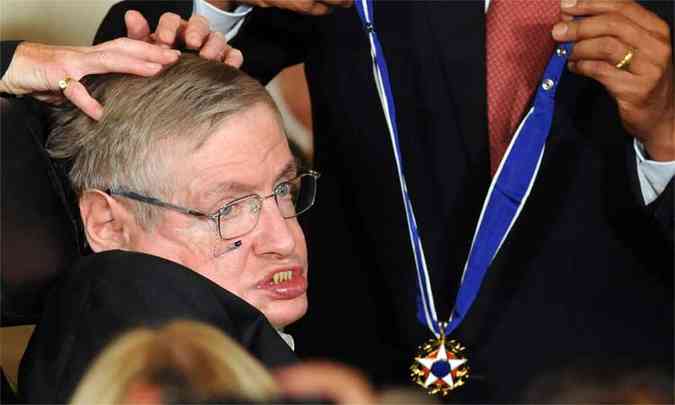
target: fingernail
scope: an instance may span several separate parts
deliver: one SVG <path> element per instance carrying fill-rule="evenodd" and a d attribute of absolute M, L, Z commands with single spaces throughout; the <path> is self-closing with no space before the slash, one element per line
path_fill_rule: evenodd
<path fill-rule="evenodd" d="M 563 23 L 559 23 L 554 26 L 552 33 L 555 38 L 559 38 L 563 36 L 568 30 L 568 28 L 567 24 Z"/>
<path fill-rule="evenodd" d="M 575 6 L 577 2 L 577 0 L 561 0 L 561 7 L 564 8 L 570 8 Z"/>
<path fill-rule="evenodd" d="M 180 51 L 173 49 L 168 49 L 164 51 L 164 56 L 170 58 L 178 57 L 181 55 Z"/>
<path fill-rule="evenodd" d="M 157 71 L 161 69 L 162 67 L 162 65 L 154 63 L 146 63 L 146 67 L 150 70 L 154 70 Z"/>
<path fill-rule="evenodd" d="M 103 108 L 99 105 L 98 104 L 91 112 L 90 117 L 97 121 L 100 121 L 103 115 Z"/>
<path fill-rule="evenodd" d="M 575 63 L 571 61 L 569 61 L 567 65 L 568 69 L 568 70 L 573 71 L 575 67 Z"/>

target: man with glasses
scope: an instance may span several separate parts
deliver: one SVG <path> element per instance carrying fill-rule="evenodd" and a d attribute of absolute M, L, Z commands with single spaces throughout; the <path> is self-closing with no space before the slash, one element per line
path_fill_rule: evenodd
<path fill-rule="evenodd" d="M 49 153 L 68 168 L 68 176 L 77 197 L 86 240 L 95 254 L 81 260 L 65 277 L 46 305 L 46 311 L 31 340 L 20 369 L 20 391 L 28 402 L 65 402 L 93 358 L 113 338 L 131 327 L 154 325 L 176 318 L 189 318 L 213 324 L 234 337 L 269 367 L 294 362 L 293 354 L 259 313 L 236 297 L 259 309 L 277 331 L 300 318 L 307 310 L 307 253 L 304 235 L 296 218 L 314 205 L 318 172 L 302 171 L 288 146 L 278 111 L 262 86 L 236 69 L 195 57 L 186 56 L 155 77 L 145 78 L 123 75 L 108 75 L 95 78 L 88 86 L 92 96 L 105 106 L 101 121 L 95 122 L 73 107 L 57 113 L 48 142 Z"/>

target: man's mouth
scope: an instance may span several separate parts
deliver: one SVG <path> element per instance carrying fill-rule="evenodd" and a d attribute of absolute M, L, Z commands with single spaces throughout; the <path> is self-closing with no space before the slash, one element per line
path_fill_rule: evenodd
<path fill-rule="evenodd" d="M 306 292 L 307 286 L 307 281 L 305 277 L 302 273 L 302 267 L 294 267 L 279 270 L 274 272 L 257 284 L 257 288 L 265 290 L 272 294 L 277 299 L 292 299 L 302 295 Z"/>
<path fill-rule="evenodd" d="M 274 274 L 271 282 L 273 285 L 277 285 L 283 282 L 290 281 L 293 279 L 293 271 L 289 270 L 288 271 L 284 271 L 280 272 Z"/>

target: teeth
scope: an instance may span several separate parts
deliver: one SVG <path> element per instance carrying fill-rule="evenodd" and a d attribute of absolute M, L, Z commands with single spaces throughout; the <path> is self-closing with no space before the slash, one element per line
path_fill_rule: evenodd
<path fill-rule="evenodd" d="M 282 272 L 274 273 L 273 277 L 272 284 L 276 285 L 277 284 L 288 281 L 292 280 L 293 276 L 293 272 L 291 271 L 286 271 Z"/>

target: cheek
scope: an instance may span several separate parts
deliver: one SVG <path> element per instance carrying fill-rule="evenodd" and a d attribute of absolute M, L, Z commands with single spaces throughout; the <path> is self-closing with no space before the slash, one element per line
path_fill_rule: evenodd
<path fill-rule="evenodd" d="M 302 260 L 306 265 L 307 259 L 307 248 L 305 236 L 303 231 L 297 220 L 298 219 L 294 219 L 290 228 L 294 238 L 296 245 L 296 253 Z"/>
<path fill-rule="evenodd" d="M 192 266 L 192 269 L 221 287 L 248 301 L 246 294 L 251 285 L 255 283 L 255 271 L 247 271 L 247 265 L 255 263 L 250 258 L 251 253 L 250 246 L 245 240 L 239 248 L 232 249 L 232 245 L 234 241 L 222 241 L 218 235 L 214 233 L 215 238 L 209 238 L 203 245 L 207 248 L 202 251 L 201 261 Z"/>
<path fill-rule="evenodd" d="M 211 234 L 203 223 L 195 223 L 187 225 L 182 223 L 178 225 L 166 222 L 155 228 L 154 233 L 147 238 L 151 240 L 158 249 L 158 255 L 181 264 L 199 273 L 202 273 L 201 269 L 206 268 L 213 257 L 213 249 L 214 243 Z"/>

